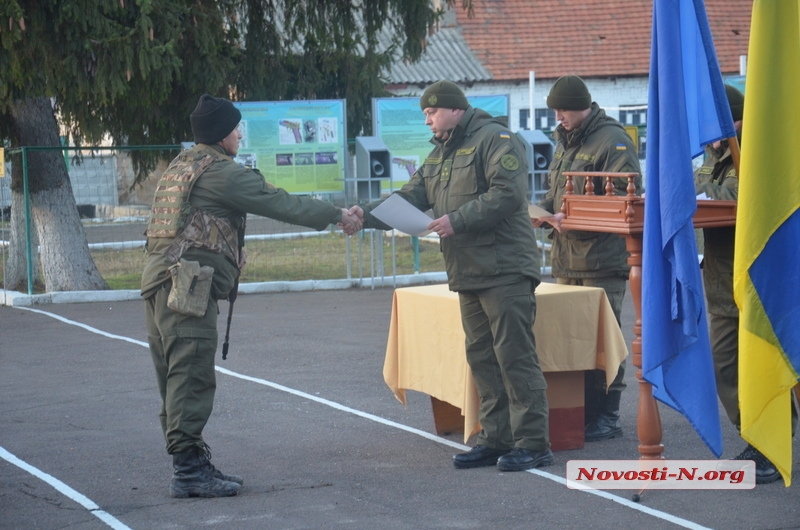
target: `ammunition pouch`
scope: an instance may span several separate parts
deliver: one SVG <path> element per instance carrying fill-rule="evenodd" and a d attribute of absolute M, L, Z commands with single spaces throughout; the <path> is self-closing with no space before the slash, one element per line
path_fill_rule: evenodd
<path fill-rule="evenodd" d="M 180 258 L 178 262 L 169 268 L 172 284 L 166 305 L 174 311 L 183 314 L 196 317 L 203 317 L 206 313 L 211 291 L 214 268 L 209 266 L 202 266 L 196 261 L 188 261 Z"/>

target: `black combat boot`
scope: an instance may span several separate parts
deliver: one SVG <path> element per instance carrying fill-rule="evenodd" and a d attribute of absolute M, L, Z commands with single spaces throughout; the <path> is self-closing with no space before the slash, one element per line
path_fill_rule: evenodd
<path fill-rule="evenodd" d="M 587 395 L 587 398 L 596 400 L 597 412 L 594 421 L 586 425 L 585 430 L 585 442 L 591 442 L 615 438 L 622 435 L 622 430 L 619 421 L 620 415 L 619 408 L 621 395 L 621 391 L 609 391 L 608 393 L 596 392 L 592 392 L 591 396 Z"/>
<path fill-rule="evenodd" d="M 224 497 L 237 495 L 241 485 L 235 482 L 222 480 L 214 476 L 215 469 L 210 464 L 203 448 L 195 446 L 178 453 L 173 454 L 173 461 L 174 473 L 170 485 L 170 495 L 177 498 L 198 497 Z"/>
<path fill-rule="evenodd" d="M 774 464 L 770 460 L 749 443 L 746 448 L 738 455 L 733 460 L 754 460 L 756 467 L 756 484 L 766 484 L 774 482 L 780 479 L 781 475 Z"/>
<path fill-rule="evenodd" d="M 222 472 L 218 469 L 210 462 L 211 456 L 210 447 L 204 443 L 201 452 L 200 457 L 201 464 L 210 466 L 214 477 L 223 481 L 234 482 L 240 485 L 243 485 L 243 477 L 236 475 L 229 475 Z"/>

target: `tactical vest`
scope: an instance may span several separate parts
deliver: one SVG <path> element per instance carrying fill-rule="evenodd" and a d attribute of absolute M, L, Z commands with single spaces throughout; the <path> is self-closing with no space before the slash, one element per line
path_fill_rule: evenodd
<path fill-rule="evenodd" d="M 177 263 L 187 248 L 194 247 L 225 255 L 236 265 L 239 261 L 239 241 L 237 229 L 230 220 L 218 217 L 190 205 L 189 198 L 194 184 L 210 165 L 221 158 L 209 153 L 199 157 L 191 152 L 185 151 L 179 155 L 162 176 L 157 186 L 148 224 L 145 234 L 148 238 L 174 238 L 164 254 L 171 263 Z"/>

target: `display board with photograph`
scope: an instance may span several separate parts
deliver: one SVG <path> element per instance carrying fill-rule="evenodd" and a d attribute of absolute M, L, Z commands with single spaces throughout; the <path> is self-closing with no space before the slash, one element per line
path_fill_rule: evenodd
<path fill-rule="evenodd" d="M 325 193 L 343 191 L 346 141 L 345 100 L 321 100 L 272 102 L 235 102 L 234 105 L 243 113 L 239 129 L 242 134 L 237 161 L 244 165 L 258 169 L 265 177 L 267 181 L 292 193 Z"/>

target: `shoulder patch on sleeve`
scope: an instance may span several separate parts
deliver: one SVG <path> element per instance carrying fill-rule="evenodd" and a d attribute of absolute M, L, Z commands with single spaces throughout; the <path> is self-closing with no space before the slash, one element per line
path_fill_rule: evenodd
<path fill-rule="evenodd" d="M 624 143 L 618 143 L 617 145 L 616 143 L 615 149 L 618 151 L 624 151 L 628 149 Z"/>
<path fill-rule="evenodd" d="M 514 171 L 520 167 L 520 163 L 517 157 L 514 154 L 508 153 L 501 157 L 500 162 L 501 166 L 505 169 L 509 171 Z"/>

